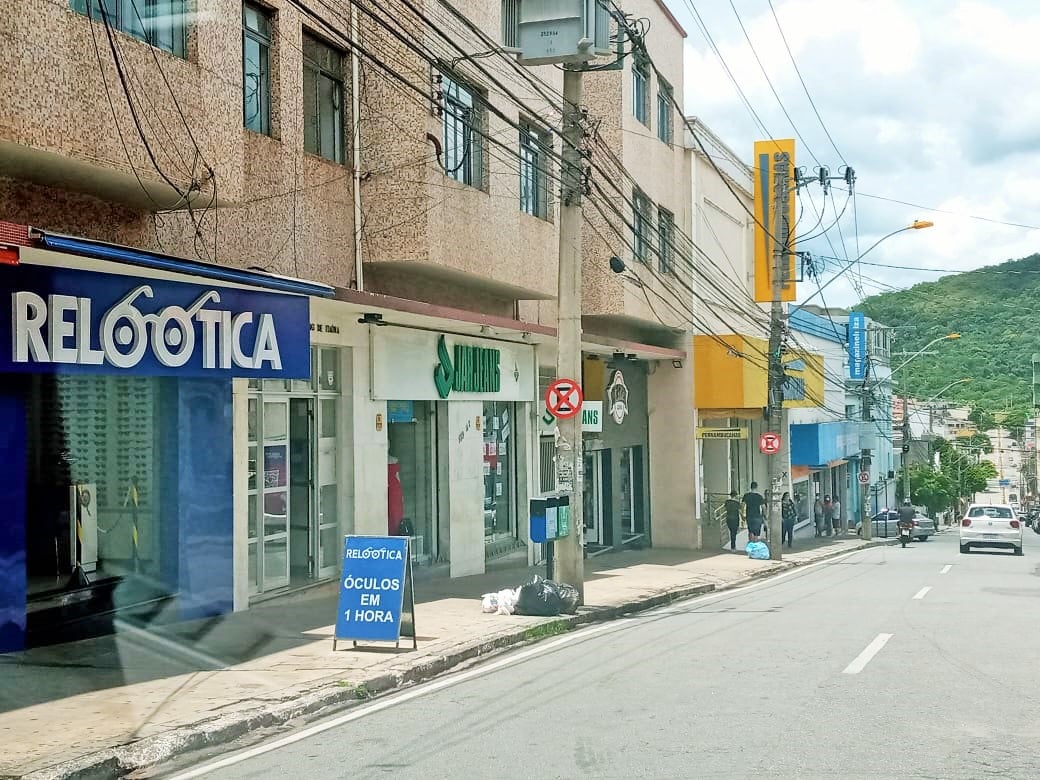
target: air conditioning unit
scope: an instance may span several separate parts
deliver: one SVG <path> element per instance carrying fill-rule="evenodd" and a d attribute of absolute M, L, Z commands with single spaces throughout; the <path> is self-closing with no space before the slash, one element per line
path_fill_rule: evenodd
<path fill-rule="evenodd" d="M 610 17 L 605 0 L 502 0 L 503 45 L 518 52 L 518 61 L 525 65 L 583 63 L 612 53 L 610 45 Z"/>

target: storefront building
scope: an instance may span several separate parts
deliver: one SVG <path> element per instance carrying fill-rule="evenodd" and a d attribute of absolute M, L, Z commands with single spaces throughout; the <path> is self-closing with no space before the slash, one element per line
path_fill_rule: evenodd
<path fill-rule="evenodd" d="M 789 453 L 794 436 L 781 436 L 782 452 L 772 456 L 763 455 L 758 448 L 759 436 L 768 429 L 765 411 L 767 403 L 766 358 L 768 346 L 766 340 L 739 334 L 694 336 L 694 403 L 697 415 L 697 435 L 700 457 L 704 512 L 720 519 L 723 503 L 732 489 L 743 495 L 754 481 L 765 491 L 769 456 L 781 459 L 786 484 L 782 489 L 801 496 L 799 478 L 805 479 Z M 789 379 L 784 391 L 785 420 L 794 410 L 813 409 L 823 406 L 824 390 L 823 357 L 813 352 L 794 350 L 784 355 L 785 371 Z"/>
<path fill-rule="evenodd" d="M 444 330 L 392 327 L 371 328 L 371 398 L 375 404 L 385 404 L 386 519 L 388 533 L 412 536 L 414 562 L 422 565 L 447 564 L 451 577 L 483 572 L 486 559 L 523 549 L 527 537 L 528 474 L 536 473 L 536 427 L 532 418 L 537 388 L 536 349 L 517 332 L 514 340 L 471 337 Z"/>
<path fill-rule="evenodd" d="M 647 362 L 638 360 L 596 357 L 584 359 L 583 382 L 585 397 L 595 414 L 583 427 L 584 472 L 583 503 L 586 549 L 590 556 L 600 551 L 632 545 L 650 546 L 650 533 L 648 487 L 649 483 L 649 436 Z"/>
<path fill-rule="evenodd" d="M 311 369 L 308 344 L 310 296 L 333 294 L 331 288 L 50 234 L 29 235 L 26 229 L 4 224 L 5 243 L 0 271 L 0 297 L 8 311 L 0 320 L 0 455 L 6 465 L 0 484 L 0 649 L 9 650 L 108 631 L 121 614 L 143 615 L 154 622 L 218 615 L 234 608 L 235 491 L 233 382 L 310 383 Z M 290 507 L 284 495 L 290 452 L 270 450 L 261 484 L 272 484 L 257 509 L 265 527 L 285 526 Z M 284 550 L 270 557 L 291 565 Z"/>
<path fill-rule="evenodd" d="M 808 490 L 807 501 L 810 508 L 817 498 L 822 499 L 826 496 L 836 497 L 841 501 L 845 523 L 849 523 L 853 517 L 855 496 L 851 482 L 856 473 L 859 454 L 859 424 L 851 421 L 835 421 L 831 422 L 791 425 L 790 430 L 792 470 L 796 470 L 805 475 Z"/>

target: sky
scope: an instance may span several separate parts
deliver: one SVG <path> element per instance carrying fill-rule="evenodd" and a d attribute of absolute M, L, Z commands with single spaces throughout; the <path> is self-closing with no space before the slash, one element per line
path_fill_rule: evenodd
<path fill-rule="evenodd" d="M 772 0 L 779 27 L 767 0 L 763 0 L 664 0 L 688 33 L 685 55 L 685 104 L 687 114 L 697 115 L 749 163 L 755 139 L 797 137 L 796 162 L 810 173 L 822 162 L 837 176 L 845 161 L 855 169 L 857 198 L 846 205 L 847 193 L 835 188 L 825 200 L 818 185 L 807 187 L 800 227 L 807 236 L 825 208 L 822 226 L 838 223 L 826 236 L 800 243 L 797 249 L 842 259 L 828 261 L 825 282 L 859 253 L 864 252 L 879 238 L 918 219 L 934 221 L 932 229 L 902 232 L 878 245 L 858 266 L 863 275 L 845 273 L 822 291 L 828 306 L 848 306 L 875 292 L 940 278 L 941 274 L 865 265 L 869 263 L 960 271 L 1024 257 L 1040 250 L 1040 229 L 1005 226 L 967 216 L 1040 226 L 1040 3 L 1035 0 Z M 778 31 L 782 29 L 822 122 L 818 120 Z M 774 95 L 739 24 L 738 15 L 781 101 Z M 954 213 L 939 213 L 868 196 L 882 196 Z M 703 31 L 709 33 L 734 78 L 730 78 Z M 735 81 L 760 119 L 765 133 L 741 99 Z M 812 282 L 800 285 L 800 300 L 817 287 Z"/>

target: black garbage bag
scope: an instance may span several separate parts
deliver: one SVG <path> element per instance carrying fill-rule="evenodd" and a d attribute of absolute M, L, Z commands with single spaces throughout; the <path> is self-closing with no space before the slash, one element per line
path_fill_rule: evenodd
<path fill-rule="evenodd" d="M 563 600 L 557 583 L 544 580 L 538 576 L 534 576 L 531 580 L 521 585 L 514 613 L 529 616 L 555 616 L 561 613 L 563 606 Z"/>
<path fill-rule="evenodd" d="M 575 614 L 578 608 L 579 594 L 577 588 L 565 583 L 558 583 L 557 586 L 560 594 L 562 606 L 561 611 L 566 614 Z"/>

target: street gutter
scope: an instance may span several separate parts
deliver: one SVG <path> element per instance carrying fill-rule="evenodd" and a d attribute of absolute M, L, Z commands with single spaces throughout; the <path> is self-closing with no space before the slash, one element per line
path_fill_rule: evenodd
<path fill-rule="evenodd" d="M 357 686 L 327 681 L 316 689 L 303 691 L 289 699 L 219 716 L 120 746 L 93 752 L 77 758 L 22 775 L 0 776 L 0 780 L 108 780 L 153 767 L 189 753 L 217 747 L 259 730 L 280 727 L 298 719 L 317 715 L 326 716 L 377 695 L 429 680 L 462 664 L 506 649 L 544 640 L 584 625 L 612 620 L 634 613 L 650 610 L 673 602 L 711 593 L 728 591 L 797 568 L 889 543 L 895 539 L 881 539 L 860 543 L 857 547 L 831 552 L 806 561 L 783 561 L 778 565 L 721 585 L 708 584 L 684 586 L 608 607 L 583 608 L 577 615 L 564 615 L 538 624 L 518 626 L 514 632 L 486 641 L 473 641 L 448 654 L 423 660 L 407 670 L 382 674 Z"/>

